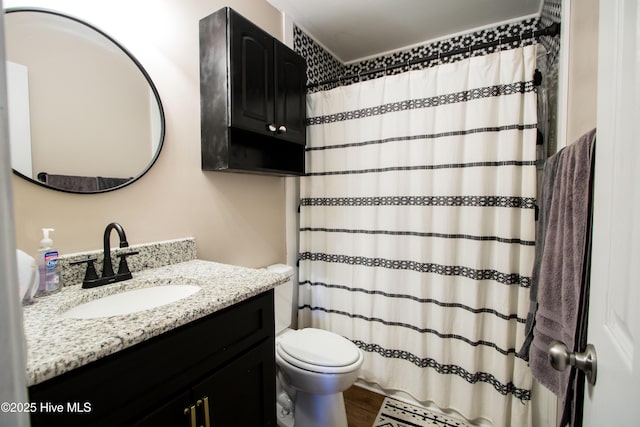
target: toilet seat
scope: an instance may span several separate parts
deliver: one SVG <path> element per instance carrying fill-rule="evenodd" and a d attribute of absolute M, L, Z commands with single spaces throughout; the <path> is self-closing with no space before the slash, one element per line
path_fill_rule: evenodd
<path fill-rule="evenodd" d="M 314 372 L 325 373 L 342 373 L 351 371 L 360 366 L 360 362 L 363 357 L 362 352 L 349 340 L 339 335 L 329 331 L 312 328 L 305 329 L 288 332 L 278 340 L 277 349 L 278 355 L 283 359 L 294 366 Z"/>

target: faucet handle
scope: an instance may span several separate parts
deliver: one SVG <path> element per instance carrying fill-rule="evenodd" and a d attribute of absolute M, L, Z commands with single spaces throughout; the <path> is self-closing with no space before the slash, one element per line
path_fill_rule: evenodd
<path fill-rule="evenodd" d="M 117 255 L 120 260 L 117 275 L 127 275 L 125 274 L 131 275 L 126 259 L 126 257 L 131 255 L 135 255 L 139 253 L 139 251 L 136 251 L 132 252 L 124 253 Z"/>
<path fill-rule="evenodd" d="M 88 257 L 87 259 L 69 262 L 70 265 L 87 264 L 87 266 L 83 283 L 97 279 L 98 277 L 94 264 L 98 257 Z"/>

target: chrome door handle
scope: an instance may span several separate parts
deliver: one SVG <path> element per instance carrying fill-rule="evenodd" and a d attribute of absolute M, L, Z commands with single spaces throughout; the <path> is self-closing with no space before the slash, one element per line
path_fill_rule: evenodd
<path fill-rule="evenodd" d="M 565 344 L 553 340 L 548 351 L 549 360 L 553 368 L 559 371 L 564 371 L 568 366 L 572 366 L 584 372 L 587 380 L 589 384 L 594 385 L 596 381 L 597 373 L 597 357 L 594 345 L 588 344 L 584 352 L 569 352 Z"/>

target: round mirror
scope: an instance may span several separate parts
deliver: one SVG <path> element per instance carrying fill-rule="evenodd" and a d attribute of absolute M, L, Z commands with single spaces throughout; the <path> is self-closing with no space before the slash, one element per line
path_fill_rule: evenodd
<path fill-rule="evenodd" d="M 74 17 L 48 10 L 19 8 L 5 10 L 5 27 L 10 135 L 12 166 L 15 173 L 32 182 L 55 190 L 77 193 L 100 193 L 124 187 L 144 175 L 157 159 L 164 139 L 164 114 L 157 90 L 144 68 L 127 50 L 102 31 Z"/>

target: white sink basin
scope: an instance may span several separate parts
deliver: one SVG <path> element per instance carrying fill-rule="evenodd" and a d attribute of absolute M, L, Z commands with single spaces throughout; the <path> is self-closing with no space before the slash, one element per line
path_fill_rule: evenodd
<path fill-rule="evenodd" d="M 76 306 L 60 314 L 64 318 L 89 319 L 129 314 L 150 309 L 172 303 L 187 297 L 197 292 L 201 289 L 199 286 L 191 285 L 163 285 L 127 291 L 107 296 L 88 302 Z"/>

